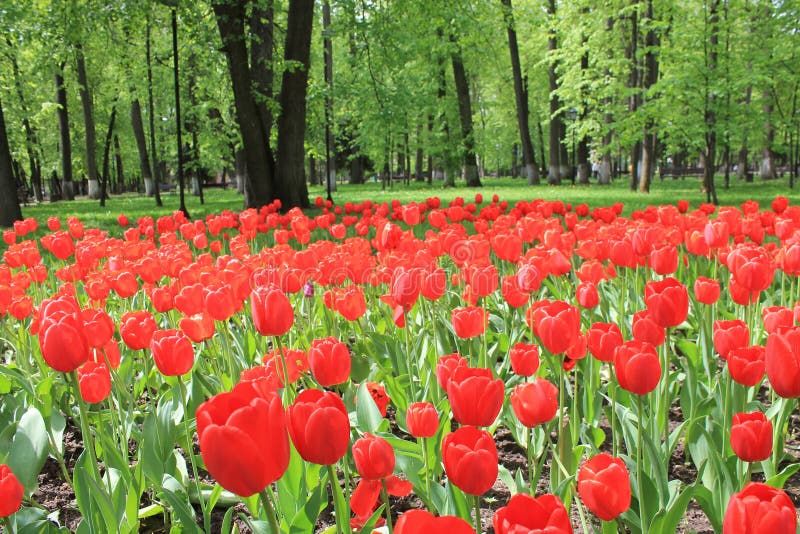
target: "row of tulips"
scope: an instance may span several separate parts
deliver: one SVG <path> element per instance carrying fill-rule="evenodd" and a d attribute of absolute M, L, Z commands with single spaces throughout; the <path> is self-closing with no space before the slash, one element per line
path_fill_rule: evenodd
<path fill-rule="evenodd" d="M 81 531 L 135 531 L 155 516 L 186 531 L 210 531 L 213 510 L 224 510 L 223 531 L 231 531 L 235 519 L 260 532 L 311 532 L 318 528 L 320 514 L 329 507 L 335 519 L 331 532 L 370 531 L 379 524 L 398 532 L 430 532 L 436 526 L 482 532 L 482 496 L 504 486 L 512 497 L 491 515 L 494 532 L 676 532 L 691 501 L 701 506 L 714 530 L 734 533 L 797 530 L 796 512 L 789 496 L 780 489 L 800 468 L 785 447 L 800 387 L 800 209 L 779 196 L 765 211 L 752 201 L 738 207 L 658 206 L 621 218 L 622 206 L 591 208 L 554 202 L 485 203 L 479 194 L 474 202 L 364 203 L 332 207 L 319 200 L 320 215 L 279 214 L 279 205 L 187 221 L 182 215 L 131 222 L 120 215 L 121 239 L 70 218 L 65 231 L 54 217 L 41 237 L 36 219 L 21 221 L 3 235 L 7 245 L 0 268 L 0 312 L 7 357 L 0 369 L 1 421 L 7 430 L 0 437 L 0 513 L 10 530 L 65 528 L 58 517 L 36 503 L 37 477 L 49 456 L 75 492 Z M 525 468 L 512 472 L 500 462 L 493 434 L 506 426 L 526 455 Z M 80 427 L 84 448 L 74 463 L 66 457 L 62 437 L 68 423 Z M 670 460 L 680 444 L 697 475 L 692 481 L 676 479 Z M 413 492 L 422 508 L 392 516 L 392 504 Z M 544 494 L 536 489 L 546 470 Z"/>

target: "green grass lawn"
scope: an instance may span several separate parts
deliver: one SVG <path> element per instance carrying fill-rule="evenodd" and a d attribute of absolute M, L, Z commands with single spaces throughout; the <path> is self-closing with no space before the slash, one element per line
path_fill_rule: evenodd
<path fill-rule="evenodd" d="M 529 186 L 519 179 L 503 178 L 485 178 L 483 188 L 469 188 L 465 187 L 445 188 L 435 182 L 431 186 L 413 181 L 408 187 L 399 182 L 383 191 L 379 182 L 360 185 L 340 184 L 333 196 L 335 202 L 340 205 L 347 201 L 360 202 L 368 199 L 379 203 L 397 198 L 402 202 L 419 201 L 431 196 L 439 196 L 444 202 L 459 196 L 471 201 L 479 191 L 487 201 L 495 194 L 511 203 L 521 200 L 543 199 L 558 200 L 575 204 L 586 202 L 591 206 L 604 206 L 619 201 L 624 203 L 626 215 L 652 204 L 673 204 L 680 199 L 687 199 L 693 208 L 706 200 L 699 179 L 693 178 L 660 181 L 656 179 L 649 194 L 630 192 L 627 180 L 621 179 L 608 186 L 589 185 Z M 71 202 L 59 202 L 23 207 L 24 217 L 35 217 L 43 224 L 50 215 L 64 219 L 69 216 L 78 216 L 87 226 L 106 227 L 115 223 L 117 214 L 124 213 L 133 221 L 146 214 L 155 217 L 173 213 L 179 206 L 177 193 L 162 193 L 163 207 L 157 209 L 153 199 L 137 195 L 114 196 L 107 200 L 105 208 L 101 208 L 98 201 L 81 199 Z M 788 188 L 788 178 L 767 182 L 756 181 L 752 183 L 734 181 L 728 191 L 721 187 L 722 178 L 718 178 L 718 196 L 721 205 L 738 205 L 751 198 L 766 208 L 776 195 L 785 195 L 791 199 L 793 191 Z M 193 219 L 227 209 L 237 211 L 242 209 L 243 198 L 233 190 L 210 189 L 205 192 L 206 202 L 201 206 L 198 196 L 186 195 L 187 208 Z M 311 186 L 309 193 L 312 201 L 317 196 L 326 196 L 322 186 Z"/>

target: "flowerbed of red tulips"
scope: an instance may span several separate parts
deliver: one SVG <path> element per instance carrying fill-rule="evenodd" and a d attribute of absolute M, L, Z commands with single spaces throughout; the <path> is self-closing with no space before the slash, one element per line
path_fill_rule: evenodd
<path fill-rule="evenodd" d="M 796 533 L 796 494 L 782 489 L 797 478 L 797 402 L 800 392 L 800 207 L 779 196 L 768 209 L 750 201 L 738 207 L 653 206 L 623 218 L 621 205 L 591 208 L 544 201 L 508 203 L 476 195 L 475 201 L 326 205 L 319 199 L 317 216 L 273 206 L 188 221 L 181 214 L 133 222 L 120 215 L 118 232 L 84 227 L 78 219 L 19 222 L 2 235 L 7 245 L 0 268 L 0 318 L 3 353 L 0 372 L 0 517 L 11 532 L 131 532 L 141 530 L 290 532 L 451 532 L 593 532 L 672 533 L 685 528 L 690 511 L 719 533 Z M 69 497 L 56 508 L 37 502 L 44 477 L 65 487 Z M 501 435 L 521 457 L 509 464 L 497 450 Z"/>

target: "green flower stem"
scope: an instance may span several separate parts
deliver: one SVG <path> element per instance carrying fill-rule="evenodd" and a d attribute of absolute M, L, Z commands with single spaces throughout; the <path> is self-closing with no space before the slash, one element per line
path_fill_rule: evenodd
<path fill-rule="evenodd" d="M 332 464 L 327 466 L 335 514 L 337 529 L 337 534 L 343 534 L 348 531 L 349 513 L 347 502 L 345 500 L 341 487 L 339 486 L 338 479 L 334 465 L 336 464 Z"/>
<path fill-rule="evenodd" d="M 414 370 L 417 371 L 417 359 L 413 352 L 412 345 L 410 339 L 409 329 L 410 327 L 408 322 L 406 319 L 406 323 L 403 329 L 406 348 L 406 356 L 404 359 L 401 355 L 400 360 L 404 361 L 406 365 L 406 369 L 408 373 L 409 381 L 411 392 L 411 397 L 409 400 L 409 404 L 417 401 L 416 388 L 414 381 L 414 376 L 418 376 L 420 373 L 412 373 L 411 367 L 412 365 L 409 361 L 413 362 Z M 404 318 L 407 319 L 407 315 L 404 310 Z"/>
<path fill-rule="evenodd" d="M 643 483 L 644 470 L 643 468 L 642 449 L 643 445 L 642 435 L 643 431 L 642 427 L 643 405 L 643 399 L 641 395 L 636 395 L 638 412 L 637 415 L 637 447 L 636 454 L 637 476 L 637 485 L 638 495 L 639 513 L 641 529 L 642 534 L 647 534 L 646 521 L 646 508 L 644 496 Z"/>
<path fill-rule="evenodd" d="M 430 482 L 431 474 L 429 470 L 429 461 L 427 449 L 427 443 L 425 438 L 419 438 L 418 443 L 422 450 L 424 468 L 424 472 L 426 492 L 426 499 L 430 499 Z"/>
<path fill-rule="evenodd" d="M 393 533 L 393 524 L 392 522 L 390 506 L 387 488 L 386 481 L 387 480 L 383 479 L 381 481 L 382 486 L 381 490 L 381 494 L 382 500 L 385 506 L 385 510 L 388 532 L 391 534 Z"/>
<path fill-rule="evenodd" d="M 662 414 L 664 418 L 663 428 L 664 436 L 664 457 L 667 463 L 667 471 L 669 471 L 668 464 L 671 457 L 669 443 L 669 415 L 670 409 L 669 394 L 670 386 L 669 382 L 670 346 L 670 339 L 671 329 L 667 327 L 666 331 L 663 355 L 663 359 L 664 373 L 661 386 L 662 400 Z"/>
<path fill-rule="evenodd" d="M 7 516 L 2 519 L 3 527 L 4 525 L 5 529 L 9 534 L 13 534 L 14 530 L 11 522 L 10 517 Z"/>
<path fill-rule="evenodd" d="M 102 477 L 100 473 L 98 462 L 95 452 L 94 440 L 88 425 L 88 410 L 85 402 L 81 395 L 77 371 L 74 371 L 68 374 L 79 407 L 80 425 L 84 445 L 84 449 L 89 454 L 89 458 L 92 465 L 91 471 L 100 486 L 102 487 Z"/>
<path fill-rule="evenodd" d="M 288 406 L 294 401 L 294 394 L 289 379 L 288 369 L 284 352 L 283 347 L 280 341 L 280 336 L 273 336 L 274 344 L 272 347 L 276 349 L 282 365 L 284 384 L 284 406 Z"/>
<path fill-rule="evenodd" d="M 189 423 L 189 408 L 186 389 L 182 376 L 178 376 L 178 381 L 182 404 L 184 408 L 183 420 L 186 438 L 186 451 L 189 456 L 199 502 L 203 517 L 205 531 L 210 533 L 210 510 L 208 510 L 201 490 L 197 467 L 197 463 L 193 448 L 192 434 Z"/>
<path fill-rule="evenodd" d="M 482 528 L 480 510 L 480 496 L 473 496 L 474 503 L 475 517 L 475 522 L 476 534 L 482 534 Z"/>
<path fill-rule="evenodd" d="M 280 532 L 276 513 L 269 496 L 266 488 L 259 493 L 260 499 L 264 507 L 266 518 L 270 526 L 270 532 L 273 534 L 278 534 Z"/>
<path fill-rule="evenodd" d="M 611 417 L 612 451 L 613 456 L 618 456 L 618 440 L 616 408 L 616 385 L 614 382 L 614 372 L 612 362 L 608 362 L 609 376 L 608 389 L 610 390 L 611 404 Z"/>

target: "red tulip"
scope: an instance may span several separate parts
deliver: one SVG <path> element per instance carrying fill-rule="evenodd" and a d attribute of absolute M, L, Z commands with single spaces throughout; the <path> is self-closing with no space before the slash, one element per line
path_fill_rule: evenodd
<path fill-rule="evenodd" d="M 748 482 L 740 492 L 734 494 L 729 501 L 723 523 L 723 534 L 795 534 L 797 526 L 797 512 L 791 500 L 784 491 L 758 482 Z"/>
<path fill-rule="evenodd" d="M 189 339 L 181 331 L 174 329 L 156 331 L 153 335 L 150 347 L 157 367 L 162 374 L 166 376 L 180 376 L 189 372 L 194 364 L 194 349 Z"/>
<path fill-rule="evenodd" d="M 678 265 L 678 249 L 673 245 L 668 243 L 652 249 L 649 255 L 649 264 L 653 271 L 660 275 L 665 275 L 674 273 L 677 269 Z"/>
<path fill-rule="evenodd" d="M 275 286 L 255 288 L 251 295 L 251 309 L 254 326 L 262 336 L 279 336 L 284 334 L 293 326 L 294 314 L 292 306 L 286 294 Z"/>
<path fill-rule="evenodd" d="M 702 276 L 697 278 L 694 284 L 694 292 L 695 298 L 698 302 L 709 305 L 715 303 L 719 298 L 721 290 L 718 280 L 702 277 Z"/>
<path fill-rule="evenodd" d="M 428 402 L 416 402 L 409 405 L 406 414 L 406 425 L 410 434 L 417 438 L 429 438 L 435 435 L 439 426 L 439 416 L 434 405 Z"/>
<path fill-rule="evenodd" d="M 667 277 L 660 281 L 648 282 L 645 289 L 645 303 L 655 322 L 665 328 L 675 327 L 682 323 L 688 315 L 688 289 L 676 279 L 671 277 Z"/>
<path fill-rule="evenodd" d="M 558 409 L 558 398 L 559 392 L 557 387 L 545 379 L 537 376 L 532 382 L 527 382 L 516 386 L 510 396 L 511 406 L 516 416 L 525 427 L 530 428 L 546 423 L 554 418 Z"/>
<path fill-rule="evenodd" d="M 625 342 L 616 349 L 614 360 L 615 373 L 620 386 L 629 392 L 639 395 L 644 395 L 655 389 L 661 377 L 662 370 L 659 358 L 654 346 L 648 343 L 633 340 Z"/>
<path fill-rule="evenodd" d="M 497 417 L 502 407 L 504 396 L 504 382 L 500 379 L 493 379 L 491 369 L 461 367 L 455 370 L 447 386 L 447 392 L 453 414 L 453 418 L 462 425 L 483 426 L 490 426 Z"/>
<path fill-rule="evenodd" d="M 665 328 L 656 323 L 650 311 L 645 309 L 634 313 L 632 324 L 632 332 L 635 340 L 649 343 L 655 346 L 660 346 L 666 339 L 666 332 Z"/>
<path fill-rule="evenodd" d="M 474 534 L 474 530 L 472 526 L 462 519 L 454 516 L 443 516 L 437 517 L 427 511 L 420 509 L 411 509 L 402 514 L 398 519 L 394 527 L 394 534 L 428 534 L 434 532 L 446 532 L 449 534 Z"/>
<path fill-rule="evenodd" d="M 536 498 L 524 493 L 518 493 L 511 497 L 507 505 L 498 509 L 493 518 L 493 525 L 495 534 L 541 533 L 553 534 L 569 534 L 573 532 L 568 513 L 562 501 L 556 495 L 546 494 Z"/>
<path fill-rule="evenodd" d="M 362 478 L 368 480 L 377 480 L 384 479 L 392 475 L 395 465 L 395 455 L 394 450 L 388 442 L 382 438 L 367 433 L 353 444 L 352 450 L 353 458 L 357 471 Z"/>
<path fill-rule="evenodd" d="M 562 301 L 551 301 L 545 300 L 534 304 L 528 312 L 528 321 L 546 349 L 553 354 L 561 354 L 567 351 L 574 343 L 580 333 L 580 314 L 579 309 Z"/>
<path fill-rule="evenodd" d="M 529 294 L 521 289 L 517 277 L 512 275 L 508 275 L 501 278 L 501 293 L 505 301 L 513 308 L 519 308 L 525 305 L 529 299 Z"/>
<path fill-rule="evenodd" d="M 457 353 L 453 353 L 439 357 L 436 368 L 436 375 L 439 386 L 446 391 L 450 380 L 456 369 L 462 367 L 468 367 L 468 360 Z"/>
<path fill-rule="evenodd" d="M 382 416 L 385 417 L 387 412 L 387 408 L 391 400 L 387 394 L 384 386 L 378 383 L 372 382 L 367 382 L 366 385 L 369 393 Z"/>
<path fill-rule="evenodd" d="M 768 335 L 766 347 L 765 360 L 766 373 L 771 386 L 778 395 L 785 398 L 800 397 L 800 325 Z"/>
<path fill-rule="evenodd" d="M 465 339 L 475 337 L 483 334 L 488 321 L 489 315 L 487 311 L 482 308 L 474 306 L 468 306 L 470 307 L 458 308 L 453 309 L 451 313 L 451 321 L 456 335 L 460 338 Z"/>
<path fill-rule="evenodd" d="M 202 312 L 197 314 L 181 318 L 179 322 L 180 330 L 196 344 L 213 337 L 215 330 L 215 325 L 213 317 L 209 313 Z"/>
<path fill-rule="evenodd" d="M 350 424 L 348 414 L 342 399 L 332 392 L 315 389 L 307 389 L 300 393 L 293 405 L 289 407 L 287 414 L 289 435 L 301 457 L 308 462 L 323 465 L 333 465 L 347 453 L 350 436 Z"/>
<path fill-rule="evenodd" d="M 727 361 L 728 369 L 732 379 L 737 382 L 748 387 L 756 386 L 763 378 L 765 373 L 765 347 L 757 345 L 755 346 L 738 348 L 729 351 Z"/>
<path fill-rule="evenodd" d="M 487 432 L 471 426 L 464 426 L 445 436 L 442 445 L 442 457 L 446 473 L 450 482 L 467 494 L 475 496 L 483 494 L 492 487 L 498 476 L 498 453 L 492 436 Z"/>
<path fill-rule="evenodd" d="M 742 320 L 737 319 L 733 320 L 718 320 L 714 322 L 713 329 L 713 342 L 715 350 L 719 353 L 722 358 L 727 360 L 729 352 L 733 349 L 746 347 L 749 345 L 750 333 L 746 324 Z"/>
<path fill-rule="evenodd" d="M 207 290 L 204 299 L 205 308 L 210 316 L 217 321 L 226 321 L 241 308 L 241 303 L 237 300 L 233 289 L 228 285 Z"/>
<path fill-rule="evenodd" d="M 83 326 L 71 316 L 65 316 L 58 321 L 45 317 L 42 321 L 41 329 L 38 336 L 41 353 L 45 361 L 50 367 L 59 372 L 66 373 L 76 370 L 88 360 L 90 356 L 89 347 L 84 332 Z"/>
<path fill-rule="evenodd" d="M 793 326 L 794 322 L 793 310 L 782 306 L 770 306 L 762 309 L 762 315 L 765 331 L 769 334 L 775 333 L 781 329 L 785 328 L 789 328 Z"/>
<path fill-rule="evenodd" d="M 350 378 L 351 364 L 351 358 L 349 349 L 346 344 L 332 337 L 317 339 L 311 342 L 308 357 L 312 373 L 319 384 L 324 387 L 328 387 L 346 382 Z"/>
<path fill-rule="evenodd" d="M 151 313 L 145 310 L 128 312 L 123 315 L 120 322 L 120 332 L 122 339 L 129 348 L 133 350 L 142 350 L 149 347 L 153 334 L 157 330 L 157 325 Z"/>
<path fill-rule="evenodd" d="M 288 466 L 290 455 L 290 448 L 286 425 L 286 418 L 279 395 L 272 393 L 258 394 L 250 383 L 240 383 L 235 386 L 232 391 L 216 395 L 199 406 L 196 413 L 200 448 L 203 461 L 209 474 L 227 490 L 244 497 L 263 491 L 267 486 L 281 477 Z"/>
<path fill-rule="evenodd" d="M 727 265 L 737 283 L 751 293 L 765 290 L 770 286 L 774 277 L 774 269 L 770 255 L 763 247 L 744 245 L 732 250 L 727 257 Z"/>
<path fill-rule="evenodd" d="M 92 361 L 88 361 L 77 369 L 77 373 L 81 397 L 88 403 L 98 403 L 107 398 L 111 391 L 112 386 L 110 373 L 105 363 L 99 363 Z"/>
<path fill-rule="evenodd" d="M 630 508 L 631 498 L 631 489 L 629 473 L 625 464 L 620 458 L 616 458 L 606 453 L 602 453 L 595 456 L 583 464 L 578 474 L 578 493 L 588 509 L 603 521 L 611 521 Z"/>
<path fill-rule="evenodd" d="M 766 460 L 771 456 L 773 441 L 772 437 L 773 425 L 766 417 L 764 413 L 756 411 L 751 413 L 736 413 L 733 417 L 730 436 L 731 447 L 736 455 L 742 460 L 748 462 L 756 462 Z"/>
<path fill-rule="evenodd" d="M 585 309 L 591 309 L 595 307 L 599 304 L 599 296 L 597 288 L 595 284 L 591 282 L 581 282 L 576 289 L 576 299 L 580 306 Z"/>
<path fill-rule="evenodd" d="M 95 348 L 101 347 L 110 341 L 115 330 L 115 326 L 112 320 L 104 310 L 89 308 L 81 311 L 81 316 L 85 336 L 90 347 Z"/>
<path fill-rule="evenodd" d="M 8 517 L 15 513 L 20 509 L 24 493 L 24 488 L 7 464 L 0 464 L 0 517 Z"/>
<path fill-rule="evenodd" d="M 620 329 L 616 324 L 610 323 L 594 323 L 586 333 L 588 349 L 594 357 L 601 361 L 613 361 L 614 353 L 615 349 L 624 342 Z"/>
<path fill-rule="evenodd" d="M 533 375 L 538 369 L 540 364 L 539 357 L 539 351 L 537 345 L 520 342 L 512 347 L 509 354 L 510 361 L 513 372 L 518 375 L 528 377 Z"/>

